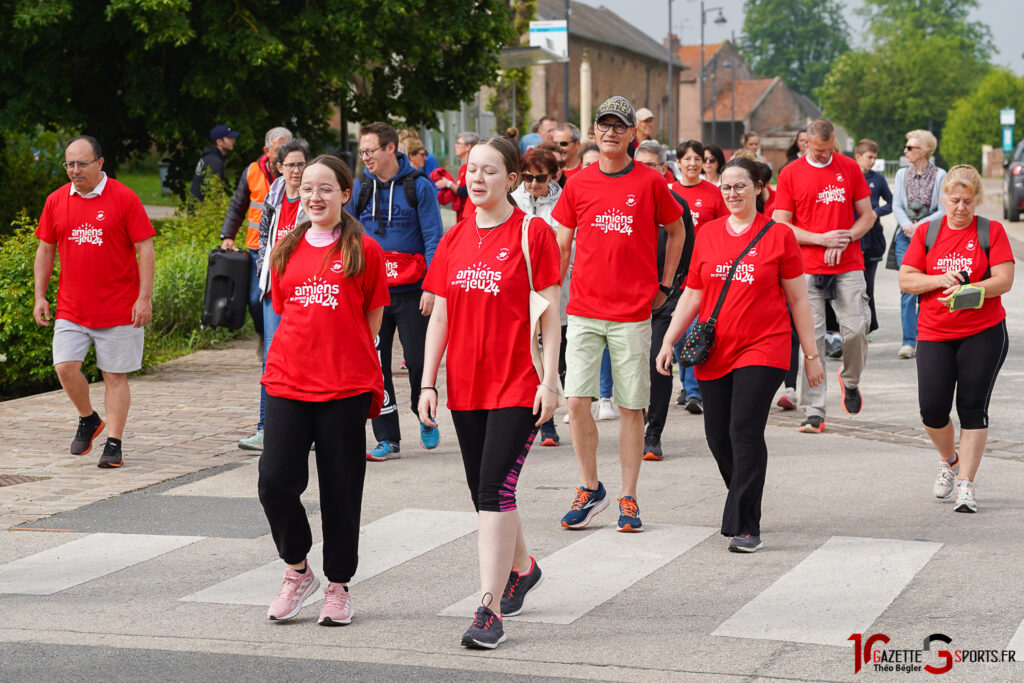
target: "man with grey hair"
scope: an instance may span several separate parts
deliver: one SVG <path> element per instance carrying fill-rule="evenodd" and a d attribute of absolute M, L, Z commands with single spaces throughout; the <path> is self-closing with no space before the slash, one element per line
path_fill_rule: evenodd
<path fill-rule="evenodd" d="M 455 156 L 462 162 L 455 181 L 442 177 L 434 183 L 439 192 L 437 197 L 440 204 L 451 204 L 452 209 L 456 214 L 456 222 L 460 221 L 469 215 L 475 214 L 475 207 L 468 199 L 468 190 L 466 182 L 467 163 L 469 151 L 480 141 L 479 135 L 471 131 L 464 131 L 457 136 L 454 148 Z"/>
<path fill-rule="evenodd" d="M 858 386 L 868 353 L 867 341 L 870 313 L 864 275 L 864 257 L 858 241 L 873 225 L 875 217 L 870 200 L 870 190 L 857 162 L 843 155 L 834 153 L 835 139 L 833 125 L 826 119 L 817 119 L 808 126 L 809 147 L 806 155 L 786 166 L 780 173 L 773 216 L 776 222 L 790 225 L 801 247 L 809 298 L 814 317 L 817 352 L 806 357 L 811 360 L 824 354 L 825 302 L 830 299 L 838 320 L 843 342 L 843 367 L 839 374 L 843 410 L 849 414 L 859 413 L 864 402 Z M 803 376 L 800 400 L 807 417 L 798 430 L 807 433 L 819 433 L 825 429 L 826 381 L 813 388 Z"/>
<path fill-rule="evenodd" d="M 564 122 L 557 127 L 554 132 L 554 142 L 559 145 L 563 153 L 565 164 L 563 170 L 566 180 L 582 169 L 581 160 L 579 153 L 581 136 L 580 129 L 570 122 Z"/>

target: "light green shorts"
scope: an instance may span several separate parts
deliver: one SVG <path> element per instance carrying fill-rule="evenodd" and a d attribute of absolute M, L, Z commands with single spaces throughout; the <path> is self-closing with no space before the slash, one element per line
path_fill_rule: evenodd
<path fill-rule="evenodd" d="M 569 315 L 567 330 L 565 396 L 570 397 L 585 397 L 598 398 L 600 390 L 600 369 L 604 348 L 608 345 L 612 370 L 614 403 L 623 408 L 637 410 L 646 409 L 650 401 L 650 350 L 652 333 L 650 319 L 638 322 L 625 322 L 609 321 Z"/>

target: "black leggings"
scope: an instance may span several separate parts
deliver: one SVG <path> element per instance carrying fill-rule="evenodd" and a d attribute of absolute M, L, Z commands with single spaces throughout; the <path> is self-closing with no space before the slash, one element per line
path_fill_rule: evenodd
<path fill-rule="evenodd" d="M 308 463 L 310 446 L 315 442 L 323 536 L 324 573 L 331 582 L 348 583 L 356 571 L 362 495 L 366 463 L 365 427 L 372 395 L 366 392 L 352 397 L 322 402 L 310 402 L 267 396 L 264 451 L 259 460 L 259 495 L 280 557 L 288 564 L 299 564 L 307 555 L 313 543 L 306 511 L 300 499 L 308 484 Z"/>
<path fill-rule="evenodd" d="M 784 369 L 761 366 L 749 366 L 735 369 L 723 377 L 713 380 L 699 380 L 703 401 L 706 439 L 728 490 L 723 513 L 721 532 L 723 536 L 760 535 L 761 502 L 767 467 L 767 448 L 764 438 L 764 431 L 774 395 L 786 373 Z"/>
<path fill-rule="evenodd" d="M 377 441 L 391 441 L 397 443 L 401 441 L 399 411 L 392 373 L 392 352 L 394 335 L 397 330 L 401 344 L 410 384 L 410 403 L 413 414 L 418 416 L 418 406 L 422 375 L 426 331 L 430 316 L 424 316 L 419 309 L 422 290 L 417 290 L 390 294 L 390 304 L 384 307 L 380 330 L 375 341 L 383 373 L 385 390 L 385 400 L 379 417 L 372 420 L 373 433 Z"/>
<path fill-rule="evenodd" d="M 1007 355 L 1008 337 L 1005 320 L 998 324 L 968 337 L 949 341 L 918 341 L 917 352 L 918 389 L 921 417 L 925 426 L 935 429 L 945 428 L 949 423 L 955 389 L 957 412 L 962 430 L 988 429 L 988 406 L 998 373 Z"/>
<path fill-rule="evenodd" d="M 537 431 L 532 408 L 512 407 L 490 410 L 450 411 L 462 454 L 468 484 L 474 505 L 477 510 L 502 512 L 516 510 L 516 488 L 520 473 Z"/>

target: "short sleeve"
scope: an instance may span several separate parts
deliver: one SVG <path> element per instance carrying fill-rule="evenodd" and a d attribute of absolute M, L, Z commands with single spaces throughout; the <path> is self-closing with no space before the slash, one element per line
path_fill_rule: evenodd
<path fill-rule="evenodd" d="M 554 236 L 554 232 L 542 218 L 533 218 L 528 226 L 529 246 L 533 276 L 533 288 L 539 291 L 551 286 L 560 285 L 560 252 Z"/>
<path fill-rule="evenodd" d="M 362 285 L 364 293 L 364 311 L 368 312 L 376 308 L 388 305 L 391 301 L 388 289 L 385 270 L 383 266 L 384 261 L 382 249 L 376 241 L 369 237 L 364 235 L 363 244 L 365 259 L 365 266 L 362 278 Z"/>
<path fill-rule="evenodd" d="M 51 195 L 45 203 L 35 234 L 41 241 L 53 244 L 58 241 L 55 228 L 52 221 L 53 209 L 53 201 L 54 195 Z"/>
<path fill-rule="evenodd" d="M 149 218 L 139 197 L 127 188 L 124 188 L 124 214 L 125 228 L 132 243 L 138 243 L 155 236 L 155 230 Z"/>
<path fill-rule="evenodd" d="M 989 261 L 990 266 L 1008 262 L 1014 262 L 1015 260 L 1009 240 L 1004 228 L 1001 223 L 994 221 L 990 223 L 990 238 Z"/>
<path fill-rule="evenodd" d="M 795 234 L 791 229 L 784 225 L 781 225 L 776 228 L 782 236 L 783 250 L 780 266 L 780 277 L 783 279 L 790 279 L 798 277 L 804 274 L 804 270 L 802 258 L 802 251 L 797 241 Z"/>
<path fill-rule="evenodd" d="M 559 224 L 568 228 L 575 229 L 578 223 L 575 208 L 575 190 L 577 183 L 567 183 L 560 195 L 552 212 L 552 219 Z"/>
<path fill-rule="evenodd" d="M 927 273 L 926 258 L 926 251 L 924 245 L 927 229 L 924 225 L 921 228 L 916 230 L 913 236 L 905 254 L 901 265 L 907 265 L 917 269 L 922 272 Z M 943 225 L 946 220 L 943 219 Z"/>
<path fill-rule="evenodd" d="M 436 249 L 423 284 L 423 289 L 441 297 L 447 297 L 447 266 L 448 260 L 447 253 L 450 240 L 453 231 L 449 231 L 441 238 Z"/>
<path fill-rule="evenodd" d="M 793 212 L 795 207 L 791 187 L 791 177 L 793 173 L 794 164 L 784 167 L 780 173 L 776 189 L 774 205 L 774 210 L 779 210 Z"/>
<path fill-rule="evenodd" d="M 683 208 L 674 198 L 671 191 L 666 183 L 659 178 L 653 182 L 655 190 L 654 194 L 655 200 L 655 218 L 658 225 L 667 225 L 674 222 L 682 217 L 683 213 Z"/>

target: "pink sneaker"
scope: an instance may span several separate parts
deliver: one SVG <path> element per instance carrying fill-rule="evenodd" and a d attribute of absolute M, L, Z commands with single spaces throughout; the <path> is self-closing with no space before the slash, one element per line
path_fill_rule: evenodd
<path fill-rule="evenodd" d="M 305 599 L 318 589 L 320 584 L 312 569 L 307 563 L 306 572 L 301 574 L 287 567 L 280 592 L 270 606 L 267 615 L 269 620 L 286 620 L 295 617 L 299 612 Z"/>
<path fill-rule="evenodd" d="M 350 592 L 342 584 L 330 582 L 325 591 L 324 603 L 318 623 L 327 626 L 345 625 L 350 623 L 354 614 Z"/>

